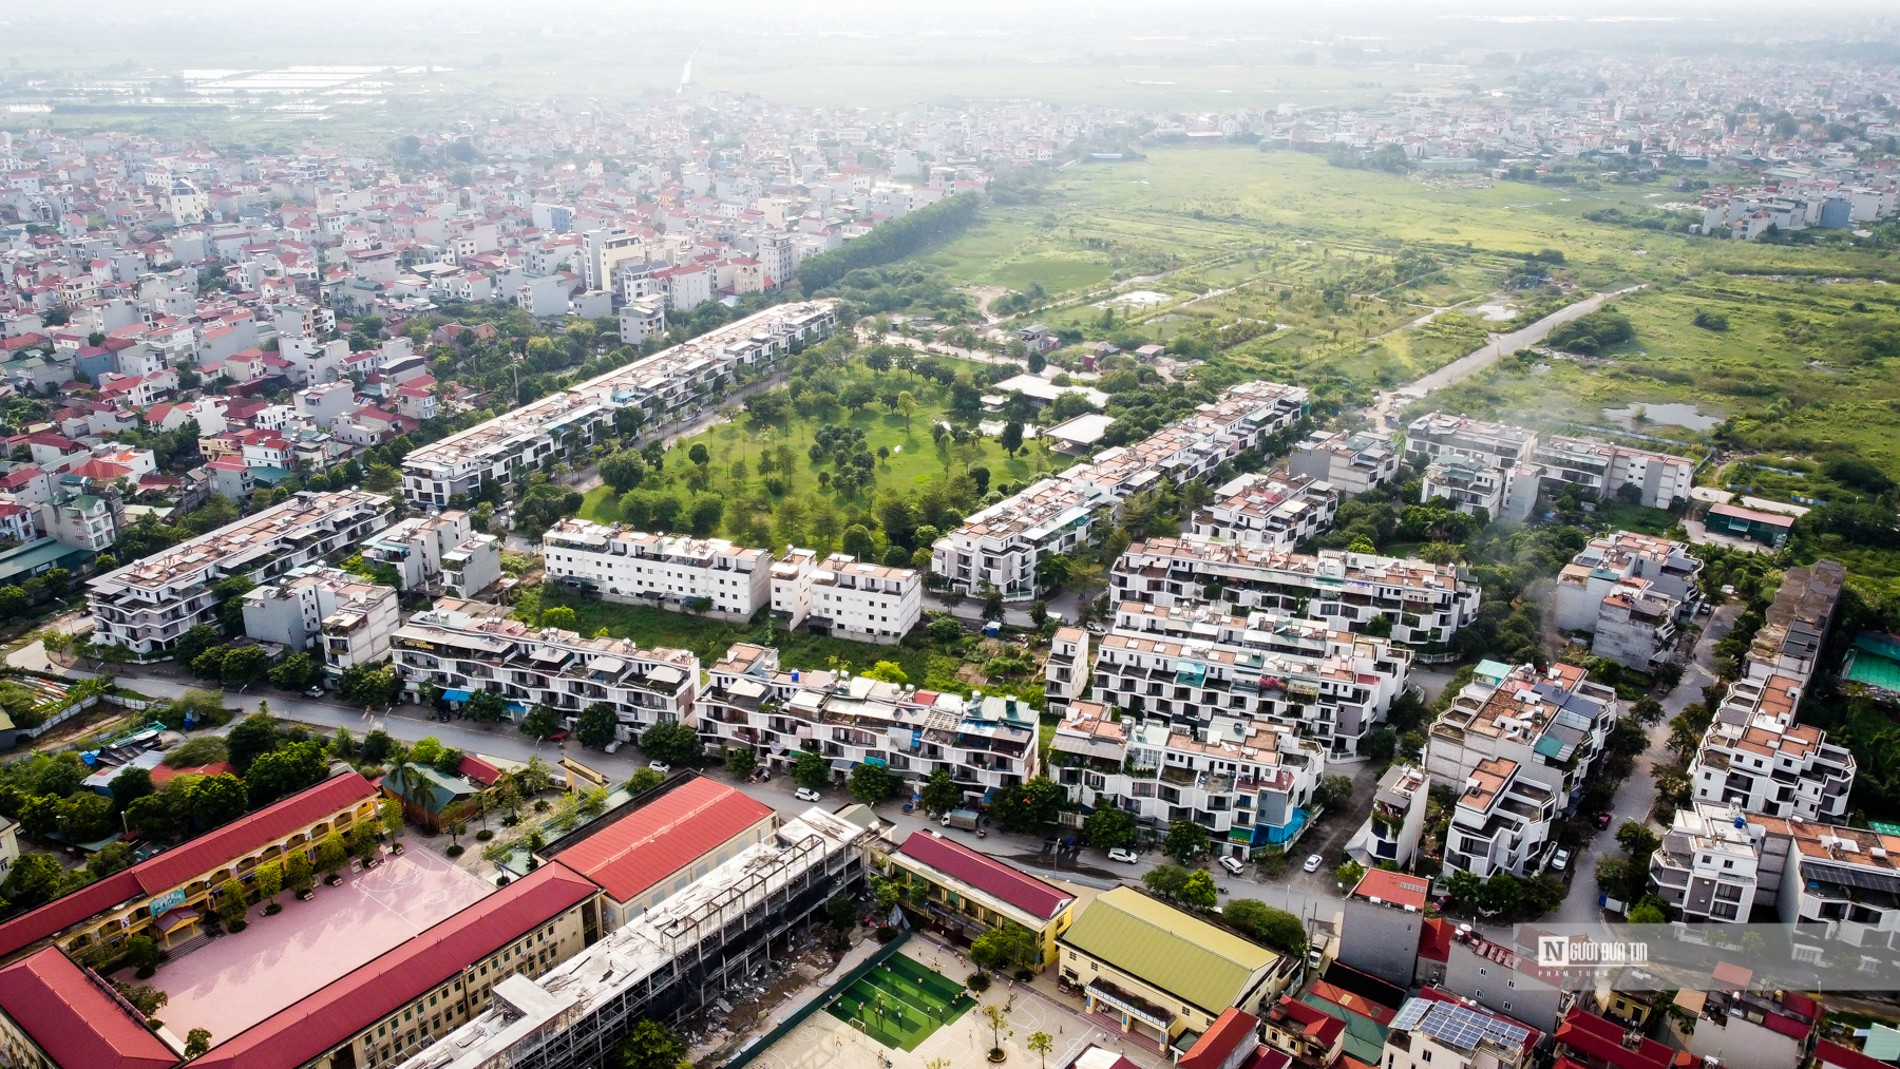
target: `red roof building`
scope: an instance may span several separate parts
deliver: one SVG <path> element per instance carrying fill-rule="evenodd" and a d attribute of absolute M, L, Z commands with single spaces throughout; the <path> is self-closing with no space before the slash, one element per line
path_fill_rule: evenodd
<path fill-rule="evenodd" d="M 1238 1067 L 1279 1053 L 1262 1047 L 1259 1041 L 1260 1018 L 1235 1008 L 1229 1008 L 1223 1012 L 1176 1063 L 1179 1069 L 1225 1069 L 1230 1066 Z"/>
<path fill-rule="evenodd" d="M 109 928 L 116 936 L 122 929 L 113 918 L 123 917 L 131 922 L 131 933 L 164 936 L 167 932 L 147 929 L 156 920 L 144 904 L 179 891 L 176 906 L 163 912 L 169 918 L 195 900 L 201 900 L 243 860 L 277 844 L 306 843 L 348 823 L 340 818 L 361 819 L 374 816 L 378 792 L 362 775 L 352 772 L 334 777 L 165 852 L 0 924 L 0 958 L 49 938 L 64 936 L 77 945 L 89 936 L 85 928 Z"/>
<path fill-rule="evenodd" d="M 1353 896 L 1396 906 L 1416 912 L 1423 912 L 1430 884 L 1425 879 L 1400 872 L 1374 868 L 1367 871 L 1352 892 Z"/>
<path fill-rule="evenodd" d="M 380 1064 L 414 1042 L 419 1033 L 439 1037 L 488 1006 L 488 990 L 503 978 L 522 972 L 535 978 L 585 948 L 585 925 L 579 917 L 581 907 L 598 893 L 596 884 L 563 865 L 551 862 L 229 1039 L 192 1064 L 200 1069 L 296 1069 L 346 1045 L 354 1048 L 354 1065 Z M 403 1010 L 435 994 L 443 1005 L 441 1027 L 402 1020 Z"/>
<path fill-rule="evenodd" d="M 746 846 L 765 840 L 776 828 L 776 811 L 741 792 L 707 778 L 696 776 L 597 828 L 589 828 L 570 844 L 555 843 L 548 856 L 598 884 L 612 902 L 607 911 L 611 928 L 641 914 L 697 877 L 695 866 L 706 860 L 708 868 L 731 859 Z"/>
<path fill-rule="evenodd" d="M 904 858 L 919 863 L 1019 910 L 1041 923 L 1051 921 L 1069 909 L 1075 897 L 1057 887 L 932 831 L 925 830 L 909 835 L 893 859 L 901 866 Z"/>
<path fill-rule="evenodd" d="M 1684 1069 L 1697 1061 L 1689 1052 L 1674 1050 L 1657 1041 L 1632 1033 L 1623 1026 L 1574 1006 L 1563 1018 L 1555 1034 L 1557 1054 L 1556 1069 Z"/>
<path fill-rule="evenodd" d="M 0 1008 L 6 1019 L 0 1025 L 10 1035 L 0 1038 L 0 1050 L 11 1046 L 21 1036 L 62 1069 L 166 1069 L 179 1063 L 180 1056 L 154 1035 L 122 1000 L 109 993 L 56 948 L 49 947 L 0 970 Z"/>

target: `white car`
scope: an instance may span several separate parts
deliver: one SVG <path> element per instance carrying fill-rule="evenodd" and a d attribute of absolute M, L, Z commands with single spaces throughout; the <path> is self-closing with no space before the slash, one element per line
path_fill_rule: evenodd
<path fill-rule="evenodd" d="M 1238 876 L 1244 873 L 1246 864 L 1239 859 L 1231 856 L 1223 856 L 1218 859 L 1220 866 L 1232 874 Z"/>
<path fill-rule="evenodd" d="M 1132 851 L 1125 848 L 1111 848 L 1106 852 L 1109 859 L 1113 861 L 1132 864 L 1138 862 L 1138 856 Z"/>
<path fill-rule="evenodd" d="M 669 775 L 671 771 L 670 764 L 657 760 L 652 760 L 647 767 L 664 775 Z"/>
<path fill-rule="evenodd" d="M 801 786 L 795 789 L 794 794 L 795 799 L 809 803 L 816 803 L 821 801 L 821 793 L 815 789 Z"/>
<path fill-rule="evenodd" d="M 1302 870 L 1307 873 L 1313 873 L 1318 871 L 1323 865 L 1323 858 L 1319 854 L 1308 855 L 1302 866 Z"/>
<path fill-rule="evenodd" d="M 1568 851 L 1560 849 L 1554 855 L 1549 866 L 1552 870 L 1561 872 L 1565 870 L 1570 860 L 1570 855 Z"/>

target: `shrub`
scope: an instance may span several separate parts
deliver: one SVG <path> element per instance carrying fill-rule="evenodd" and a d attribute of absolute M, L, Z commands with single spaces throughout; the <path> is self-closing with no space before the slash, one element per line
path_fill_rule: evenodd
<path fill-rule="evenodd" d="M 504 874 L 497 877 L 496 882 L 496 886 L 500 888 L 508 886 L 511 882 L 511 876 Z"/>
<path fill-rule="evenodd" d="M 451 859 L 460 858 L 466 849 L 459 844 L 451 844 L 444 852 L 447 857 Z"/>
<path fill-rule="evenodd" d="M 280 903 L 273 901 L 266 905 L 263 912 L 268 916 L 275 915 L 281 912 L 282 907 Z"/>
<path fill-rule="evenodd" d="M 892 926 L 885 926 L 877 928 L 874 932 L 874 936 L 879 944 L 887 944 L 893 941 L 899 933 L 898 929 Z"/>
<path fill-rule="evenodd" d="M 491 841 L 494 837 L 494 832 L 490 829 L 484 828 L 477 831 L 474 838 L 479 842 L 485 843 Z"/>
<path fill-rule="evenodd" d="M 975 971 L 966 980 L 966 986 L 969 990 L 979 993 L 987 991 L 991 984 L 991 978 L 987 973 L 980 971 Z"/>

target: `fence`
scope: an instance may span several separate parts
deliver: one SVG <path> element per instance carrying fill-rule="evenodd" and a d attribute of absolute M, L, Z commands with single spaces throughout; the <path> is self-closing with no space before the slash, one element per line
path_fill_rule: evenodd
<path fill-rule="evenodd" d="M 827 1005 L 834 994 L 845 989 L 877 968 L 909 940 L 911 934 L 907 929 L 817 996 L 813 998 L 770 1031 L 752 1041 L 736 1056 L 725 1064 L 724 1069 L 742 1069 L 804 1022 L 807 1018 Z"/>

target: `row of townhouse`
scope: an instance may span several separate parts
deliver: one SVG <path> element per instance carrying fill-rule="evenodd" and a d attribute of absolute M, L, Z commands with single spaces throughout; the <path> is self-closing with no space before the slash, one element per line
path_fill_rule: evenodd
<path fill-rule="evenodd" d="M 547 530 L 542 541 L 547 578 L 610 601 L 643 604 L 743 621 L 769 608 L 790 627 L 880 644 L 896 644 L 916 626 L 922 613 L 922 577 L 914 570 L 863 563 L 845 554 L 833 554 L 821 560 L 814 550 L 791 547 L 783 559 L 774 559 L 770 550 L 737 546 L 723 538 L 700 539 L 632 531 L 571 518 Z"/>
<path fill-rule="evenodd" d="M 1289 456 L 1288 467 L 1292 474 L 1328 484 L 1340 495 L 1350 497 L 1365 493 L 1392 480 L 1398 474 L 1402 454 L 1392 436 L 1368 431 L 1332 430 L 1313 433 L 1298 445 Z"/>
<path fill-rule="evenodd" d="M 836 326 L 836 301 L 820 300 L 777 306 L 519 408 L 411 452 L 403 462 L 403 489 L 410 502 L 423 507 L 442 507 L 474 493 L 487 481 L 506 486 L 530 472 L 575 459 L 615 430 L 619 411 L 638 410 L 641 426 L 652 428 L 675 418 L 689 406 L 733 382 L 737 372 L 774 365 L 793 350 L 826 337 Z"/>
<path fill-rule="evenodd" d="M 389 524 L 392 506 L 386 496 L 362 491 L 303 492 L 277 505 L 88 580 L 88 601 L 95 623 L 95 643 L 121 646 L 141 656 L 165 650 L 196 623 L 215 623 L 220 599 L 215 587 L 221 580 L 241 576 L 260 583 L 321 560 L 352 546 Z"/>
<path fill-rule="evenodd" d="M 820 754 L 840 778 L 862 763 L 881 765 L 916 791 L 937 772 L 948 772 L 968 800 L 985 801 L 996 791 L 1022 784 L 1039 773 L 1037 710 L 1012 696 L 934 692 L 837 671 L 781 668 L 777 649 L 742 643 L 732 646 L 724 659 L 714 666 L 696 707 L 696 727 L 707 746 L 751 749 L 765 767 L 786 772 L 801 751 Z"/>
<path fill-rule="evenodd" d="M 1532 665 L 1509 666 L 1486 660 L 1427 731 L 1424 768 L 1434 782 L 1456 786 L 1461 791 L 1446 842 L 1445 870 L 1464 870 L 1483 876 L 1504 870 L 1520 877 L 1538 872 L 1552 843 L 1551 823 L 1571 806 L 1588 780 L 1622 709 L 1613 689 L 1590 681 L 1583 668 L 1557 663 L 1540 672 Z"/>
<path fill-rule="evenodd" d="M 1449 498 L 1460 511 L 1474 513 L 1481 509 L 1491 518 L 1521 520 L 1531 515 L 1540 494 L 1556 494 L 1575 487 L 1597 502 L 1626 497 L 1635 504 L 1666 509 L 1687 501 L 1697 466 L 1693 460 L 1589 437 L 1539 434 L 1521 427 L 1434 412 L 1417 417 L 1408 425 L 1404 453 L 1405 461 L 1424 468 L 1422 500 Z"/>
<path fill-rule="evenodd" d="M 1006 599 L 1025 600 L 1037 596 L 1036 564 L 1046 555 L 1068 553 L 1090 541 L 1097 525 L 1118 513 L 1121 503 L 1135 493 L 1207 478 L 1213 471 L 1306 419 L 1309 396 L 1304 388 L 1252 381 L 1231 387 L 1219 401 L 1201 406 L 1194 415 L 1162 429 L 1141 442 L 1100 452 L 1089 462 L 1033 484 L 1011 498 L 982 509 L 932 544 L 932 571 L 952 588 L 976 597 L 994 588 Z"/>
<path fill-rule="evenodd" d="M 1391 624 L 1390 638 L 1411 646 L 1442 646 L 1476 616 L 1481 593 L 1477 586 L 1461 580 L 1453 567 L 1413 560 L 1327 549 L 1310 555 L 1189 535 L 1177 538 L 1156 538 L 1131 545 L 1111 568 L 1110 593 L 1117 602 L 1135 601 L 1162 607 L 1215 603 L 1233 612 L 1259 610 L 1308 617 L 1339 629 L 1362 632 L 1382 617 Z"/>
<path fill-rule="evenodd" d="M 1190 518 L 1190 530 L 1195 535 L 1289 550 L 1331 528 L 1341 496 L 1327 482 L 1280 471 L 1242 474 L 1219 487 L 1210 501 Z"/>
<path fill-rule="evenodd" d="M 518 719 L 539 704 L 549 707 L 571 725 L 587 707 L 604 702 L 616 712 L 619 739 L 626 742 L 657 723 L 692 723 L 694 702 L 700 688 L 700 661 L 691 651 L 661 647 L 644 648 L 627 639 L 587 637 L 563 629 L 533 627 L 511 618 L 506 606 L 443 597 L 431 609 L 414 615 L 395 632 L 392 645 L 395 665 L 409 693 L 420 699 L 432 689 L 445 700 L 458 706 L 482 689 L 502 696 L 512 719 Z"/>
<path fill-rule="evenodd" d="M 1812 678 L 1838 607 L 1845 571 L 1836 561 L 1823 560 L 1789 569 L 1752 642 L 1740 678 L 1732 683 L 1716 710 L 1688 771 L 1696 800 L 1739 806 L 1744 812 L 1814 821 L 1845 820 L 1858 762 L 1843 746 L 1827 742 L 1826 731 L 1796 722 L 1800 702 Z"/>
<path fill-rule="evenodd" d="M 472 599 L 501 580 L 500 541 L 494 535 L 475 533 L 469 513 L 451 508 L 432 515 L 407 517 L 362 543 L 360 549 L 366 563 L 386 565 L 395 571 L 400 591 Z"/>
<path fill-rule="evenodd" d="M 1676 640 L 1678 625 L 1692 615 L 1701 601 L 1698 583 L 1703 567 L 1684 543 L 1623 531 L 1595 537 L 1559 572 L 1552 600 L 1556 625 L 1561 631 L 1590 634 L 1592 653 L 1638 671 L 1646 671 L 1668 656 Z"/>
<path fill-rule="evenodd" d="M 1159 840 L 1175 822 L 1195 823 L 1206 831 L 1217 855 L 1247 860 L 1258 850 L 1287 843 L 1302 830 L 1309 818 L 1313 795 L 1326 770 L 1327 754 L 1317 743 L 1284 726 L 1253 720 L 1244 715 L 1212 715 L 1195 727 L 1172 726 L 1164 721 L 1115 720 L 1105 704 L 1084 700 L 1074 704 L 1057 728 L 1051 743 L 1048 774 L 1081 809 L 1074 820 L 1101 807 L 1117 808 L 1134 815 L 1146 833 Z"/>
<path fill-rule="evenodd" d="M 1332 629 L 1323 623 L 1264 611 L 1231 617 L 1207 606 L 1160 606 L 1135 602 L 1120 603 L 1109 631 L 1095 639 L 1092 697 L 1126 714 L 1185 730 L 1201 730 L 1218 715 L 1282 727 L 1338 759 L 1356 756 L 1360 745 L 1402 691 L 1413 655 L 1389 640 Z"/>
<path fill-rule="evenodd" d="M 392 639 L 399 625 L 398 592 L 337 569 L 312 567 L 298 570 L 246 592 L 242 600 L 244 630 L 248 637 L 293 651 L 315 651 L 332 681 L 354 666 L 379 664 L 389 658 Z"/>

